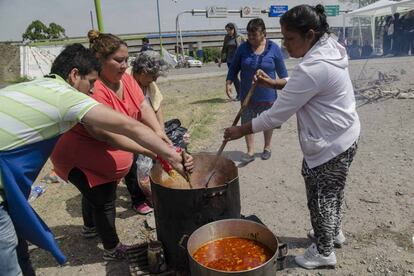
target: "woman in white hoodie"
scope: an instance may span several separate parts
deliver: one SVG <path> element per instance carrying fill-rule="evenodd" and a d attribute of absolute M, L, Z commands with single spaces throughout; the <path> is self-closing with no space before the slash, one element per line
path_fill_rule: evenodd
<path fill-rule="evenodd" d="M 238 139 L 245 135 L 278 127 L 293 115 L 297 116 L 299 139 L 304 158 L 302 165 L 302 172 L 305 182 L 311 221 L 313 229 L 309 232 L 309 236 L 315 239 L 315 243 L 310 246 L 302 256 L 298 256 L 294 259 L 300 266 L 311 269 L 323 266 L 336 266 L 336 257 L 332 247 L 342 245 L 345 240 L 341 227 L 342 209 L 346 179 L 349 168 L 357 149 L 357 143 L 360 132 L 360 123 L 356 110 L 354 92 L 348 71 L 348 61 L 346 50 L 337 42 L 329 36 L 329 28 L 323 6 L 319 5 L 312 7 L 308 5 L 300 5 L 291 9 L 281 17 L 280 22 L 285 45 L 290 55 L 295 58 L 302 58 L 299 64 L 294 68 L 288 81 L 272 79 L 259 69 L 256 75 L 257 84 L 282 90 L 272 108 L 264 112 L 250 123 L 226 129 L 223 139 L 230 140 Z"/>

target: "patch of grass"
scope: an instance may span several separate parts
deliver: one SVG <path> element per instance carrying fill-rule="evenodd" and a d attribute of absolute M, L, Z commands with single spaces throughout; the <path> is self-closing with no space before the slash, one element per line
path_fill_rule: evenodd
<path fill-rule="evenodd" d="M 12 80 L 8 81 L 8 83 L 13 84 L 15 84 L 23 82 L 31 81 L 32 79 L 26 76 L 21 76 L 23 77 L 18 77 Z"/>
<path fill-rule="evenodd" d="M 213 133 L 217 127 L 217 122 L 225 109 L 226 101 L 224 97 L 224 79 L 200 79 L 196 80 L 182 81 L 179 85 L 187 88 L 170 90 L 168 84 L 160 84 L 161 90 L 164 96 L 163 108 L 166 120 L 177 118 L 181 121 L 183 126 L 189 130 L 191 136 L 190 151 L 199 151 L 204 148 L 213 136 Z M 189 86 L 193 89 L 188 89 Z"/>

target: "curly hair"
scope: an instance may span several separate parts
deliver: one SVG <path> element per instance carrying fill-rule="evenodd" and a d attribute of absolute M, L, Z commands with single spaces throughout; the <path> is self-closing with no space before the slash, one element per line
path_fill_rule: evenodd
<path fill-rule="evenodd" d="M 168 63 L 164 60 L 158 52 L 149 50 L 139 53 L 132 63 L 132 72 L 135 73 L 143 73 L 141 72 L 157 75 L 155 76 L 164 75 L 168 71 L 169 67 Z"/>

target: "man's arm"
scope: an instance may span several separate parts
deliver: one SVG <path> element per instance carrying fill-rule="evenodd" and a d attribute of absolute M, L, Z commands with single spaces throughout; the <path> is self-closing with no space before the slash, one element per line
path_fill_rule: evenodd
<path fill-rule="evenodd" d="M 151 151 L 146 149 L 129 138 L 125 136 L 114 133 L 89 125 L 85 125 L 85 128 L 91 136 L 100 141 L 102 141 L 115 148 L 137 154 L 142 154 L 151 158 L 154 159 L 158 156 Z"/>
<path fill-rule="evenodd" d="M 167 144 L 147 126 L 133 119 L 111 109 L 103 105 L 96 105 L 87 112 L 82 119 L 83 124 L 94 126 L 115 133 L 127 136 L 128 137 L 145 148 L 157 154 L 170 163 L 180 174 L 185 175 L 184 168 L 183 168 L 181 155 L 175 152 L 175 150 Z M 191 170 L 194 163 L 186 161 L 185 165 L 187 169 Z"/>

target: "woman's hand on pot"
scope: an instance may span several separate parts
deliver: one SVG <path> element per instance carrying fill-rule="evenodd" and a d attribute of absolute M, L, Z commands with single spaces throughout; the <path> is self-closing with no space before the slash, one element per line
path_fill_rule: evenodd
<path fill-rule="evenodd" d="M 193 171 L 194 167 L 194 160 L 192 156 L 188 154 L 183 155 L 185 156 L 184 160 L 183 161 L 181 153 L 176 153 L 173 158 L 169 160 L 169 162 L 174 169 L 181 175 L 186 178 L 186 173 L 190 173 Z"/>
<path fill-rule="evenodd" d="M 184 155 L 184 160 L 185 158 L 184 163 L 185 171 L 191 173 L 194 169 L 194 158 L 189 154 L 185 152 Z"/>

